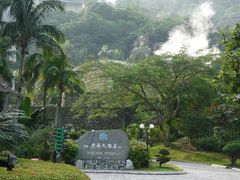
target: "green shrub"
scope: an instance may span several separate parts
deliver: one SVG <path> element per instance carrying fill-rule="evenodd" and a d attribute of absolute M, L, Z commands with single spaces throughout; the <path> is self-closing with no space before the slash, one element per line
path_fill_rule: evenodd
<path fill-rule="evenodd" d="M 87 132 L 87 130 L 83 129 L 78 130 L 80 131 L 76 131 L 74 130 L 69 132 L 68 134 L 70 139 L 76 140 L 81 136 Z"/>
<path fill-rule="evenodd" d="M 62 155 L 62 157 L 65 163 L 68 164 L 74 165 L 75 162 L 78 154 L 79 150 L 78 146 L 75 141 L 71 140 L 67 140 L 64 144 Z"/>
<path fill-rule="evenodd" d="M 239 157 L 240 159 L 240 143 L 230 143 L 232 144 L 227 144 L 227 145 L 222 148 L 224 149 L 222 149 L 224 153 L 225 153 L 229 156 L 231 163 L 232 166 L 236 166 L 236 162 Z"/>
<path fill-rule="evenodd" d="M 141 135 L 141 131 L 138 124 L 134 123 L 135 124 L 131 124 L 127 126 L 126 131 L 128 135 L 129 139 L 139 139 Z"/>
<path fill-rule="evenodd" d="M 161 149 L 160 151 L 159 149 L 159 154 L 155 155 L 157 156 L 157 161 L 158 161 L 161 168 L 162 164 L 167 163 L 169 160 L 170 162 L 170 157 L 166 157 L 170 154 L 169 151 L 166 149 Z"/>
<path fill-rule="evenodd" d="M 5 161 L 6 163 L 8 160 L 8 156 L 14 154 L 9 151 L 3 151 L 1 152 L 0 153 L 0 166 L 2 166 L 1 162 Z"/>
<path fill-rule="evenodd" d="M 152 129 L 151 128 L 149 135 L 149 142 L 150 146 L 152 146 L 157 143 L 162 142 L 161 135 L 160 136 L 161 132 L 160 128 L 156 127 Z"/>
<path fill-rule="evenodd" d="M 146 149 L 146 144 L 144 143 L 139 142 L 135 141 L 132 141 L 130 144 L 130 150 L 129 157 L 132 161 L 135 168 L 139 168 L 148 167 L 149 165 L 150 156 L 148 151 Z"/>
<path fill-rule="evenodd" d="M 31 113 L 31 98 L 27 96 L 25 97 L 24 97 L 21 103 L 20 108 L 23 112 L 24 111 L 27 116 L 30 117 Z"/>
<path fill-rule="evenodd" d="M 187 114 L 182 114 L 181 120 L 179 123 L 179 130 L 183 135 L 188 137 L 191 139 L 193 139 L 211 135 L 214 124 L 212 120 L 208 118 L 207 118 L 205 114 L 193 113 L 185 113 Z"/>
<path fill-rule="evenodd" d="M 199 150 L 214 151 L 221 152 L 221 146 L 215 138 L 211 137 L 201 137 L 203 138 L 199 138 L 191 139 L 191 144 L 197 148 Z"/>
<path fill-rule="evenodd" d="M 40 129 L 34 130 L 32 131 L 30 136 L 28 140 L 23 143 L 19 149 L 19 151 L 17 154 L 18 156 L 23 157 L 27 157 L 29 158 L 36 157 L 40 158 L 44 160 L 50 160 L 52 156 L 53 148 L 53 140 L 50 139 L 51 129 L 49 128 L 43 128 L 45 129 Z"/>

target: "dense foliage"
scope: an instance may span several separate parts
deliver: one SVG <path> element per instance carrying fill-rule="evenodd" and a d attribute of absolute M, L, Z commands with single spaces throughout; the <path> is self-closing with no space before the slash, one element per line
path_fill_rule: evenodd
<path fill-rule="evenodd" d="M 62 157 L 65 163 L 68 164 L 75 165 L 75 163 L 77 156 L 79 152 L 79 150 L 78 146 L 75 141 L 71 140 L 66 140 L 68 141 L 64 142 L 63 152 L 62 153 Z"/>
<path fill-rule="evenodd" d="M 146 144 L 141 142 L 136 141 L 132 141 L 130 145 L 129 159 L 132 160 L 134 167 L 134 168 L 138 169 L 136 168 L 141 168 L 148 167 L 149 165 L 150 156 L 148 151 L 146 149 Z"/>
<path fill-rule="evenodd" d="M 68 12 L 64 15 L 60 14 L 52 14 L 48 20 L 51 23 L 59 25 L 68 40 L 65 46 L 66 50 L 70 56 L 73 64 L 78 65 L 88 59 L 105 58 L 111 59 L 124 60 L 129 58 L 134 59 L 141 57 L 140 55 L 144 53 L 143 50 L 146 51 L 146 55 L 151 55 L 157 43 L 166 41 L 168 33 L 173 27 L 181 22 L 181 18 L 168 17 L 154 20 L 134 11 L 115 8 L 105 3 L 96 3 L 83 10 L 79 13 Z M 68 18 L 68 21 L 63 20 L 59 20 L 59 15 L 63 16 L 63 19 Z"/>
<path fill-rule="evenodd" d="M 52 140 L 50 135 L 51 133 L 51 129 L 49 128 L 46 128 L 42 129 L 38 129 L 30 131 L 30 137 L 24 142 L 19 147 L 17 151 L 17 155 L 20 157 L 31 158 L 39 158 L 43 160 L 52 160 L 53 150 L 54 150 L 53 145 L 53 140 Z"/>
<path fill-rule="evenodd" d="M 236 166 L 236 162 L 238 158 L 239 160 L 240 156 L 240 143 L 230 143 L 232 144 L 227 144 L 227 145 L 223 147 L 223 152 L 229 155 L 229 156 L 231 163 L 232 166 Z"/>
<path fill-rule="evenodd" d="M 134 0 L 130 2 L 125 0 L 118 0 L 115 7 L 105 3 L 99 3 L 94 0 L 86 2 L 86 7 L 81 9 L 78 13 L 73 12 L 59 13 L 52 12 L 58 10 L 63 11 L 63 5 L 59 0 L 49 1 L 44 1 L 37 5 L 34 0 L 2 0 L 0 4 L 0 18 L 8 7 L 11 18 L 7 21 L 2 19 L 0 26 L 0 74 L 9 85 L 11 78 L 15 77 L 17 93 L 10 98 L 10 102 L 23 111 L 8 112 L 0 114 L 0 137 L 1 149 L 9 149 L 16 145 L 20 156 L 31 157 L 39 157 L 45 160 L 50 160 L 53 150 L 53 141 L 50 137 L 50 129 L 45 126 L 61 127 L 65 125 L 61 119 L 62 106 L 70 106 L 73 121 L 67 118 L 68 125 L 77 129 L 68 134 L 70 139 L 77 139 L 85 130 L 100 129 L 123 129 L 128 133 L 130 140 L 147 140 L 150 145 L 161 143 L 170 147 L 172 142 L 183 137 L 196 148 L 201 150 L 216 151 L 222 150 L 231 155 L 232 165 L 235 163 L 238 146 L 230 143 L 239 142 L 240 136 L 240 52 L 240 25 L 236 24 L 235 29 L 221 27 L 225 31 L 222 48 L 224 54 L 193 57 L 186 55 L 184 51 L 178 54 L 169 54 L 154 56 L 154 51 L 166 40 L 171 29 L 185 22 L 185 18 L 200 1 L 187 0 L 183 1 L 141 1 Z M 214 20 L 215 25 L 228 24 L 232 25 L 239 15 L 240 4 L 236 0 L 214 2 L 216 13 Z M 130 156 L 136 168 L 148 166 L 149 156 L 145 146 L 134 142 L 131 146 Z M 73 164 L 78 150 L 73 141 L 66 141 L 63 157 L 66 163 Z M 219 31 L 214 31 L 209 34 L 210 44 L 220 44 Z M 155 125 L 154 129 L 144 134 L 139 127 L 140 123 Z M 47 109 L 51 103 L 55 109 L 55 122 L 47 116 Z M 3 109 L 7 95 L 0 92 L 0 109 Z M 32 112 L 32 104 L 42 107 Z M 162 163 L 168 160 L 163 150 Z M 20 147 L 17 141 L 24 139 Z M 27 140 L 26 126 L 30 135 Z M 16 59 L 16 63 L 9 60 Z"/>
<path fill-rule="evenodd" d="M 204 1 L 198 0 L 178 0 L 180 1 L 172 0 L 150 0 L 152 1 L 144 0 L 139 1 L 137 0 L 131 0 L 131 3 L 127 0 L 117 0 L 117 7 L 133 9 L 137 11 L 143 12 L 148 15 L 153 17 L 157 16 L 164 17 L 174 15 L 184 16 L 188 16 L 193 10 L 195 8 L 201 3 Z M 237 0 L 227 0 L 229 1 L 221 0 L 212 0 L 213 7 L 216 12 L 216 13 L 214 17 L 214 21 L 215 25 L 220 26 L 232 25 L 238 21 L 239 21 L 239 16 L 240 2 Z"/>

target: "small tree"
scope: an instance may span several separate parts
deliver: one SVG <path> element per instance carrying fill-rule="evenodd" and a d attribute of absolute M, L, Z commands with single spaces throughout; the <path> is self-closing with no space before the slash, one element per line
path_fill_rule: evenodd
<path fill-rule="evenodd" d="M 230 143 L 232 144 L 227 144 L 227 145 L 222 148 L 224 149 L 222 149 L 224 153 L 225 153 L 229 156 L 231 163 L 232 166 L 236 166 L 236 162 L 239 157 L 240 159 L 240 143 Z"/>
<path fill-rule="evenodd" d="M 155 156 L 157 156 L 157 160 L 159 163 L 159 164 L 161 168 L 162 164 L 167 163 L 169 160 L 170 162 L 170 157 L 165 157 L 168 156 L 170 154 L 168 150 L 166 149 L 162 149 L 160 150 L 158 155 Z"/>

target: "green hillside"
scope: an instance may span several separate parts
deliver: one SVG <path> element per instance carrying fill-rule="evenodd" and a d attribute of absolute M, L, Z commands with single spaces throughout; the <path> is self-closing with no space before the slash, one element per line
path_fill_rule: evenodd
<path fill-rule="evenodd" d="M 79 12 L 75 12 L 67 11 L 66 13 L 50 14 L 48 20 L 49 23 L 59 26 L 66 37 L 67 41 L 65 45 L 65 49 L 74 65 L 78 65 L 87 60 L 92 59 L 102 59 L 126 60 L 132 57 L 141 56 L 140 52 L 145 52 L 143 54 L 151 55 L 157 49 L 159 45 L 167 40 L 169 32 L 176 26 L 185 22 L 189 18 L 192 13 L 203 1 L 197 0 L 153 0 L 149 1 L 145 0 L 134 0 L 130 1 L 126 0 L 118 0 L 115 7 L 113 7 L 105 3 L 93 3 L 85 8 L 79 9 Z M 240 0 L 230 0 L 226 1 L 220 0 L 213 0 L 212 2 L 214 10 L 216 12 L 212 20 L 215 26 L 216 31 L 209 32 L 210 45 L 217 45 L 221 50 L 223 49 L 220 45 L 221 38 L 220 31 L 229 31 L 228 26 L 233 27 L 235 23 L 240 21 Z"/>
<path fill-rule="evenodd" d="M 192 13 L 192 12 L 197 6 L 203 2 L 202 0 L 150 0 L 152 1 L 146 0 L 134 0 L 130 4 L 128 0 L 118 0 L 118 2 L 117 6 L 122 8 L 131 6 L 133 8 L 138 8 L 146 10 L 145 12 L 149 15 L 156 17 L 156 16 L 160 16 L 162 17 L 175 15 L 182 16 L 187 16 Z M 240 1 L 238 0 L 211 0 L 214 9 L 216 13 L 214 17 L 214 21 L 215 25 L 220 26 L 232 25 L 240 20 Z"/>

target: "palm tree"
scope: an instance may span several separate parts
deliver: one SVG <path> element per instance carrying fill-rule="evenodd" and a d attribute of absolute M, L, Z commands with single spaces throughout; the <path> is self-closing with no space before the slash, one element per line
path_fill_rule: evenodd
<path fill-rule="evenodd" d="M 72 67 L 68 62 L 68 58 L 64 53 L 60 52 L 53 51 L 50 49 L 44 49 L 42 53 L 36 53 L 32 55 L 27 58 L 26 63 L 26 68 L 24 76 L 27 80 L 29 82 L 29 86 L 26 87 L 33 87 L 36 82 L 38 87 L 42 87 L 43 91 L 43 105 L 45 110 L 46 108 L 47 93 L 49 88 L 54 89 L 55 87 L 58 91 L 58 99 L 56 111 L 55 122 L 55 126 L 60 126 L 60 117 L 63 95 L 63 93 L 67 91 L 70 92 L 76 91 L 78 92 L 82 92 L 82 84 L 78 74 Z M 43 118 L 46 123 L 46 111 L 44 110 Z M 36 79 L 38 81 L 37 84 Z"/>
<path fill-rule="evenodd" d="M 60 127 L 61 125 L 60 115 L 61 111 L 63 95 L 64 92 L 71 92 L 76 91 L 80 93 L 83 92 L 83 87 L 78 74 L 68 62 L 68 60 L 66 56 L 60 56 L 56 57 L 55 55 L 55 66 L 50 67 L 48 70 L 48 78 L 50 78 L 51 76 L 52 81 L 56 83 L 56 87 L 58 90 L 58 100 L 56 110 L 55 122 L 54 123 L 55 127 Z"/>
<path fill-rule="evenodd" d="M 47 125 L 46 118 L 46 111 L 47 93 L 49 88 L 54 88 L 56 85 L 55 79 L 54 79 L 51 71 L 51 67 L 54 67 L 56 64 L 55 60 L 59 60 L 55 58 L 54 59 L 54 54 L 56 54 L 59 52 L 54 52 L 50 49 L 43 49 L 43 53 L 35 53 L 30 56 L 26 59 L 24 75 L 24 79 L 28 82 L 27 85 L 27 89 L 30 93 L 37 85 L 37 87 L 41 87 L 40 90 L 43 91 L 43 120 Z"/>
<path fill-rule="evenodd" d="M 3 22 L 5 25 L 3 29 L 4 35 L 8 35 L 14 39 L 14 44 L 20 53 L 19 66 L 19 78 L 18 99 L 20 104 L 22 97 L 23 72 L 24 64 L 26 59 L 26 55 L 29 55 L 28 49 L 31 43 L 36 45 L 36 46 L 41 48 L 45 47 L 56 49 L 61 49 L 59 46 L 59 42 L 63 42 L 64 38 L 63 34 L 54 26 L 45 24 L 46 14 L 50 11 L 55 11 L 57 10 L 64 11 L 63 4 L 58 0 L 45 0 L 38 4 L 35 3 L 35 0 L 0 0 L 0 15 L 2 16 L 4 10 L 10 8 L 10 22 Z"/>
<path fill-rule="evenodd" d="M 8 107 L 8 93 L 10 92 L 10 88 L 12 75 L 11 71 L 9 67 L 9 58 L 13 53 L 10 49 L 11 43 L 11 39 L 2 35 L 2 29 L 0 25 L 0 79 L 2 79 L 7 88 L 4 88 L 3 92 L 1 92 L 0 93 L 1 98 L 1 106 L 0 110 L 7 111 Z M 0 86 L 0 90 L 1 91 L 1 84 Z"/>
<path fill-rule="evenodd" d="M 8 59 L 12 54 L 13 56 L 13 52 L 10 49 L 12 42 L 10 38 L 8 37 L 4 37 L 3 35 L 2 26 L 0 26 L 0 68 L 1 66 L 0 71 L 0 75 L 2 75 L 5 80 L 10 81 L 10 77 L 12 76 L 8 63 Z"/>

